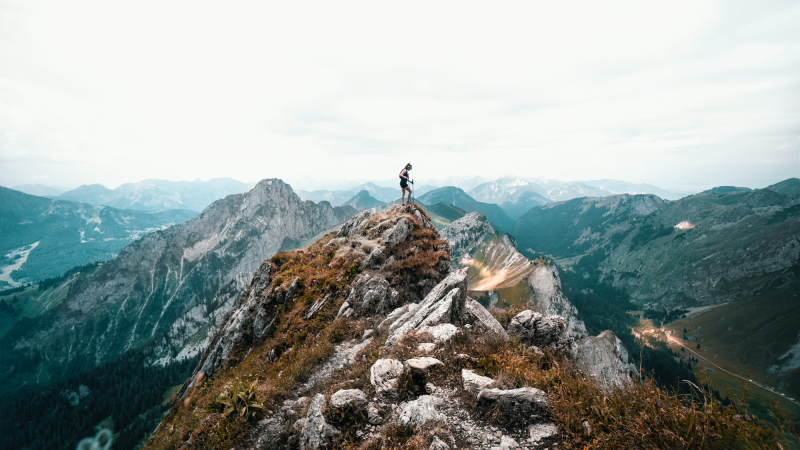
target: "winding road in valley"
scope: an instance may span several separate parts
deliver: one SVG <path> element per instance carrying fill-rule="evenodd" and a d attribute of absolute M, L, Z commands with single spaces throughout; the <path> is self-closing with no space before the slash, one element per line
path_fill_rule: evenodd
<path fill-rule="evenodd" d="M 800 402 L 791 400 L 790 398 L 783 396 L 779 393 L 769 388 L 740 375 L 731 372 L 723 368 L 701 355 L 682 343 L 679 339 L 675 338 L 667 333 L 668 342 L 674 343 L 684 348 L 692 354 L 706 362 L 708 364 L 713 366 L 719 370 L 742 380 L 748 383 L 761 388 L 780 397 L 780 398 L 800 406 Z"/>

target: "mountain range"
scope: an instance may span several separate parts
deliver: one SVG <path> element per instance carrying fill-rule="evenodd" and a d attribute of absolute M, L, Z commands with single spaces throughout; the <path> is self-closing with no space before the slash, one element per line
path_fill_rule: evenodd
<path fill-rule="evenodd" d="M 418 201 L 426 205 L 434 205 L 438 203 L 448 203 L 467 212 L 478 212 L 486 216 L 491 223 L 498 229 L 502 231 L 512 230 L 514 222 L 502 208 L 498 204 L 481 202 L 472 198 L 461 189 L 456 187 L 443 187 L 427 193 L 419 197 Z"/>
<path fill-rule="evenodd" d="M 175 209 L 157 212 L 135 211 L 39 197 L 0 187 L 0 272 L 0 287 L 35 281 L 60 275 L 70 268 L 99 260 L 111 259 L 128 244 L 148 233 L 182 223 L 197 215 L 192 211 Z"/>
<path fill-rule="evenodd" d="M 116 358 L 124 352 L 147 344 L 160 364 L 192 357 L 203 350 L 219 320 L 238 297 L 261 262 L 279 250 L 285 241 L 305 239 L 348 219 L 356 211 L 351 207 L 332 207 L 326 203 L 316 204 L 301 200 L 288 185 L 277 179 L 262 180 L 248 193 L 230 195 L 213 203 L 201 213 L 187 222 L 148 234 L 123 248 L 116 258 L 96 269 L 91 276 L 69 281 L 68 294 L 37 317 L 17 323 L 0 341 L 0 364 L 6 367 L 3 391 L 41 386 Z"/>
<path fill-rule="evenodd" d="M 190 181 L 174 181 L 150 179 L 134 183 L 125 183 L 112 190 L 100 184 L 83 185 L 75 189 L 62 193 L 55 198 L 62 200 L 69 200 L 84 203 L 109 206 L 121 209 L 128 209 L 146 211 L 154 211 L 170 209 L 183 209 L 198 212 L 202 211 L 214 201 L 228 195 L 245 192 L 253 187 L 253 183 L 245 183 L 229 178 L 218 178 L 205 181 L 200 180 Z"/>
<path fill-rule="evenodd" d="M 308 191 L 298 190 L 297 193 L 302 199 L 316 202 L 327 201 L 333 206 L 339 206 L 344 204 L 362 191 L 367 191 L 370 196 L 384 203 L 392 202 L 400 199 L 401 192 L 398 181 L 398 187 L 392 187 L 380 186 L 372 182 L 367 182 L 351 189 L 343 190 L 322 190 Z M 412 185 L 415 195 L 419 196 L 436 189 L 436 187 L 427 185 L 416 187 Z"/>

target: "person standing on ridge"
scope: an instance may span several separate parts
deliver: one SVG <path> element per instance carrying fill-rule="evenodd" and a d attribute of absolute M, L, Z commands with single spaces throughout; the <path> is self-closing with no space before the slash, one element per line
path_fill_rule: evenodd
<path fill-rule="evenodd" d="M 409 162 L 399 174 L 401 191 L 402 195 L 401 202 L 403 206 L 406 204 L 405 197 L 407 190 L 409 201 L 411 197 L 412 189 L 408 185 L 409 181 L 413 185 L 413 180 L 408 179 L 409 172 L 412 168 L 412 166 Z"/>

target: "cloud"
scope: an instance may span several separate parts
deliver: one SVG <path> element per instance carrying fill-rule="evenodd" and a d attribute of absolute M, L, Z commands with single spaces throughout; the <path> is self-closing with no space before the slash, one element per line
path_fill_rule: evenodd
<path fill-rule="evenodd" d="M 103 183 L 111 187 L 146 178 L 189 179 L 226 176 L 249 181 L 266 177 L 389 178 L 410 158 L 420 179 L 433 179 L 469 173 L 491 177 L 514 173 L 564 179 L 614 178 L 665 185 L 692 183 L 748 185 L 798 176 L 795 136 L 800 132 L 800 54 L 799 7 L 792 2 L 674 2 L 658 5 L 636 2 L 512 2 L 500 4 L 453 2 L 385 4 L 370 2 L 305 3 L 139 2 L 134 3 L 26 1 L 0 4 L 0 174 L 9 186 L 31 181 L 33 174 L 47 174 L 55 184 Z"/>

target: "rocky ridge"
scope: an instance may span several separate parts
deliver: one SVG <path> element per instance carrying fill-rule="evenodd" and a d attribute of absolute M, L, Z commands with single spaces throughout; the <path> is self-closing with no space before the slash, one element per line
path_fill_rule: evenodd
<path fill-rule="evenodd" d="M 54 378 L 110 360 L 128 349 L 149 345 L 155 361 L 161 363 L 194 356 L 207 347 L 220 321 L 242 292 L 263 260 L 278 251 L 285 239 L 300 239 L 312 236 L 347 219 L 353 209 L 332 208 L 328 203 L 302 202 L 288 185 L 277 179 L 262 180 L 249 193 L 232 195 L 215 202 L 200 214 L 186 223 L 149 234 L 124 248 L 116 259 L 106 264 L 84 283 L 72 287 L 66 300 L 40 317 L 8 333 L 3 344 L 9 351 L 0 352 L 0 361 L 11 369 L 5 374 L 14 381 L 9 385 L 22 385 L 33 380 L 46 384 L 46 378 L 36 377 L 38 373 L 51 374 Z M 34 364 L 23 364 L 33 359 Z"/>
<path fill-rule="evenodd" d="M 482 364 L 469 353 L 492 345 L 508 346 L 518 342 L 536 365 L 546 364 L 551 354 L 564 355 L 588 375 L 602 374 L 597 380 L 609 388 L 631 382 L 630 372 L 622 344 L 608 331 L 600 337 L 577 340 L 563 317 L 547 316 L 528 310 L 520 312 L 505 329 L 489 311 L 467 295 L 467 270 L 449 271 L 447 242 L 439 238 L 426 215 L 413 204 L 376 213 L 362 212 L 306 251 L 278 256 L 263 263 L 230 313 L 226 315 L 198 366 L 193 380 L 181 389 L 189 405 L 201 373 L 212 376 L 210 389 L 243 370 L 266 374 L 264 389 L 276 382 L 269 373 L 285 374 L 289 364 L 304 364 L 298 355 L 316 347 L 294 339 L 290 349 L 279 343 L 301 328 L 321 329 L 320 335 L 338 324 L 351 331 L 350 338 L 333 348 L 328 357 L 311 366 L 285 394 L 272 398 L 262 420 L 242 432 L 237 449 L 298 447 L 304 450 L 331 447 L 333 438 L 376 448 L 391 442 L 390 434 L 407 430 L 431 448 L 545 448 L 559 440 L 559 427 L 550 416 L 551 398 L 546 391 L 531 385 L 509 386 L 508 380 L 491 378 Z M 348 284 L 319 289 L 304 274 L 291 268 L 294 257 L 309 261 L 322 256 L 316 252 L 326 252 L 330 267 L 343 264 L 361 268 Z M 195 413 L 176 403 L 159 430 L 174 426 L 178 419 Z M 162 430 L 146 444 L 148 448 L 171 438 Z M 176 441 L 175 448 L 192 448 L 197 429 L 182 444 Z M 205 419 L 211 423 L 222 419 L 212 414 Z M 290 280 L 287 273 L 299 274 Z M 419 253 L 429 256 L 420 261 Z"/>

